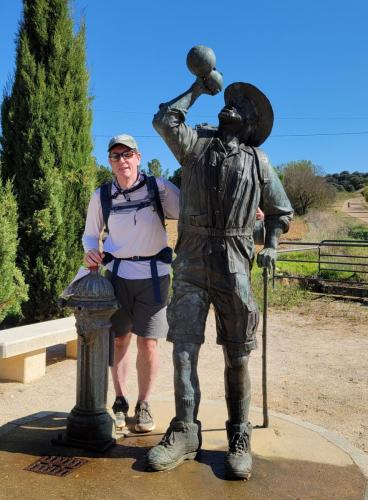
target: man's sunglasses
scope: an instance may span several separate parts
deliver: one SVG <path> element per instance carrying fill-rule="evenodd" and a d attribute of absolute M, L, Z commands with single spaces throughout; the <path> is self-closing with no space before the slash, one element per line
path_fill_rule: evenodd
<path fill-rule="evenodd" d="M 112 153 L 109 155 L 109 159 L 114 162 L 116 162 L 120 160 L 120 158 L 127 159 L 132 158 L 136 152 L 136 150 L 132 149 L 128 150 L 121 153 Z"/>

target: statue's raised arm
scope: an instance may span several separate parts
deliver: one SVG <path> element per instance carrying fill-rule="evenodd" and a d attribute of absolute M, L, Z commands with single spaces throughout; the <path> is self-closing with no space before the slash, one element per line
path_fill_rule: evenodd
<path fill-rule="evenodd" d="M 193 129 L 185 124 L 185 117 L 188 110 L 202 94 L 214 95 L 221 91 L 223 87 L 222 75 L 214 68 L 216 60 L 212 49 L 202 46 L 196 46 L 191 49 L 187 56 L 187 65 L 191 72 L 197 77 L 195 81 L 188 90 L 166 103 L 160 104 L 158 113 L 153 117 L 153 126 L 166 143 L 180 164 L 183 164 L 185 158 L 191 151 L 197 139 L 197 134 Z"/>

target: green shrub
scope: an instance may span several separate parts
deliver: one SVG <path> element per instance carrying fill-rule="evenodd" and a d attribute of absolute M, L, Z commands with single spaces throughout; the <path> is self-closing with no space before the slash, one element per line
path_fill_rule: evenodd
<path fill-rule="evenodd" d="M 349 237 L 355 239 L 366 241 L 368 241 L 368 227 L 362 226 L 356 226 L 349 229 Z"/>
<path fill-rule="evenodd" d="M 309 250 L 311 251 L 299 252 L 294 252 L 279 254 L 279 257 L 276 263 L 276 270 L 277 274 L 284 272 L 290 275 L 305 276 L 311 276 L 315 275 L 318 271 L 318 255 L 316 250 Z M 311 262 L 290 262 L 295 259 L 296 260 L 300 260 L 313 261 Z"/>

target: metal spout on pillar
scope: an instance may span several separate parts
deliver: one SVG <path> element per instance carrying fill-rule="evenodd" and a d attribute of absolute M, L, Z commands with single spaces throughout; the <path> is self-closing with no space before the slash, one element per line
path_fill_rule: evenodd
<path fill-rule="evenodd" d="M 73 308 L 75 317 L 78 336 L 77 378 L 76 404 L 68 416 L 66 434 L 53 441 L 53 444 L 103 451 L 115 443 L 115 419 L 111 410 L 106 408 L 108 383 L 109 343 L 111 323 L 110 318 L 118 307 L 113 287 L 109 281 L 99 273 L 97 268 L 92 268 L 88 275 L 73 283 L 69 288 L 70 294 L 64 303 L 66 307 Z"/>

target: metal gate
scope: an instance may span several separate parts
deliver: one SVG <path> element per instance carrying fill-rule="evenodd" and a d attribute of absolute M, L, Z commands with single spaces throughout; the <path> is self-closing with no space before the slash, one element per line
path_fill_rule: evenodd
<path fill-rule="evenodd" d="M 283 263 L 283 266 L 287 266 L 287 263 L 313 263 L 316 267 L 316 272 L 309 276 L 294 275 L 287 272 L 278 272 L 274 268 L 273 277 L 273 283 L 275 283 L 275 279 L 284 278 L 299 280 L 311 280 L 360 287 L 368 291 L 368 241 L 352 240 L 323 240 L 319 242 L 295 242 L 294 241 L 279 241 L 278 258 L 277 263 Z M 313 258 L 287 258 L 282 256 L 288 253 L 303 252 L 314 253 Z M 334 274 L 339 275 L 334 277 Z"/>

